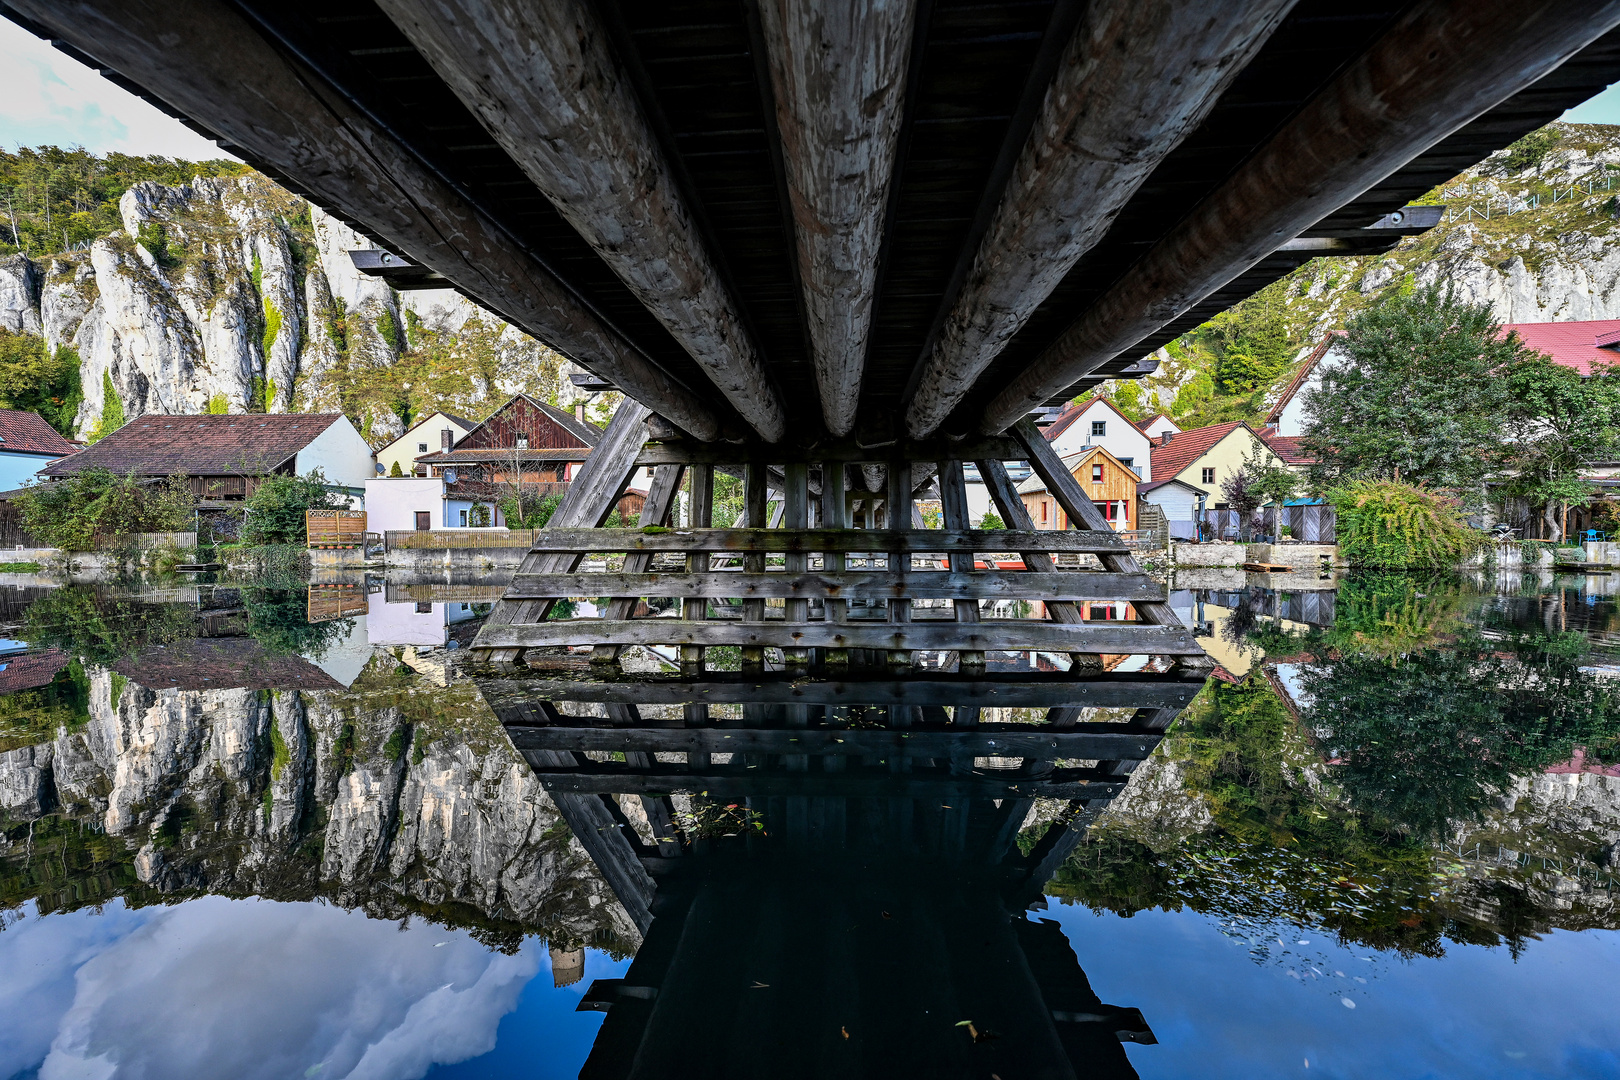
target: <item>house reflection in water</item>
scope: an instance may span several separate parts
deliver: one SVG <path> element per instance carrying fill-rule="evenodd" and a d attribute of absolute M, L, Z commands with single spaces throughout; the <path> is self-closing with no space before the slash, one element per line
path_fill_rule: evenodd
<path fill-rule="evenodd" d="M 367 624 L 370 643 L 375 646 L 414 646 L 420 648 L 441 648 L 450 643 L 450 628 L 456 624 L 472 621 L 488 613 L 490 603 L 499 598 L 502 586 L 459 585 L 455 586 L 389 585 L 382 590 L 371 593 L 367 600 Z"/>
<path fill-rule="evenodd" d="M 905 1076 L 1136 1077 L 1121 1042 L 1155 1042 L 1140 1010 L 1103 1003 L 1057 924 L 1027 914 L 1045 907 L 1041 888 L 1204 682 L 1197 674 L 1140 672 L 1089 677 L 1027 669 L 975 678 L 919 670 L 902 679 L 790 680 L 781 674 L 614 683 L 495 676 L 479 679 L 479 688 L 646 939 L 625 977 L 594 981 L 580 1007 L 608 1013 L 581 1078 Z"/>

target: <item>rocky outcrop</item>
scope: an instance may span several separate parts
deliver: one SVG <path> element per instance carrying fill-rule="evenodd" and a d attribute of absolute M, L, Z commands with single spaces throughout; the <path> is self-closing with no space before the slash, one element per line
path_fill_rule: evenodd
<path fill-rule="evenodd" d="M 151 690 L 104 668 L 89 666 L 89 721 L 44 743 L 0 754 L 0 823 L 18 843 L 0 843 L 0 858 L 26 857 L 27 824 L 51 813 L 75 820 L 126 848 L 135 880 L 160 894 L 187 889 L 288 899 L 322 896 L 393 919 L 412 911 L 451 912 L 544 934 L 559 943 L 595 942 L 628 950 L 638 932 L 543 789 L 470 685 L 433 686 L 430 712 L 407 714 L 394 691 L 373 697 L 364 691 Z"/>
<path fill-rule="evenodd" d="M 198 179 L 174 188 L 147 181 L 129 188 L 119 202 L 122 231 L 95 241 L 89 249 L 32 260 L 19 254 L 0 261 L 0 328 L 43 336 L 48 348 L 72 348 L 79 358 L 84 400 L 75 422 L 86 433 L 105 412 L 107 387 L 118 396 L 125 416 L 230 411 L 345 411 L 375 445 L 402 433 L 401 406 L 430 390 L 432 397 L 421 405 L 481 416 L 511 393 L 530 392 L 571 406 L 580 394 L 565 377 L 573 368 L 556 353 L 449 289 L 396 294 L 386 282 L 356 272 L 348 253 L 374 243 L 261 175 Z M 428 387 L 400 371 L 402 356 L 413 350 Z"/>

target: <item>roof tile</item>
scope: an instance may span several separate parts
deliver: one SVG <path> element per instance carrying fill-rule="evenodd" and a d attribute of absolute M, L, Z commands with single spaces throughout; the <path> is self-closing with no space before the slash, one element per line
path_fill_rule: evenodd
<path fill-rule="evenodd" d="M 289 460 L 342 417 L 341 413 L 312 414 L 143 415 L 68 458 L 53 462 L 40 472 L 47 476 L 70 476 L 91 468 L 104 468 L 118 474 L 133 473 L 143 476 L 165 476 L 177 472 L 192 475 L 252 475 L 271 471 Z"/>
<path fill-rule="evenodd" d="M 61 456 L 73 453 L 78 448 L 59 434 L 37 413 L 30 411 L 0 409 L 0 450 Z"/>

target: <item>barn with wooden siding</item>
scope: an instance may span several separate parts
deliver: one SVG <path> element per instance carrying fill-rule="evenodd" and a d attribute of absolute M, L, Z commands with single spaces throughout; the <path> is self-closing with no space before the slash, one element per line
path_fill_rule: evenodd
<path fill-rule="evenodd" d="M 1133 470 L 1104 448 L 1098 446 L 1063 457 L 1062 462 L 1115 532 L 1137 528 L 1136 496 L 1140 479 Z M 1063 530 L 1069 527 L 1068 516 L 1037 473 L 1024 481 L 1017 490 L 1038 530 Z"/>
<path fill-rule="evenodd" d="M 426 465 L 430 475 L 446 478 L 448 498 L 461 491 L 469 497 L 482 486 L 509 485 L 518 482 L 539 485 L 545 493 L 564 490 L 575 466 L 585 461 L 601 436 L 601 430 L 571 414 L 525 394 L 515 395 L 448 449 L 417 457 L 418 464 Z"/>

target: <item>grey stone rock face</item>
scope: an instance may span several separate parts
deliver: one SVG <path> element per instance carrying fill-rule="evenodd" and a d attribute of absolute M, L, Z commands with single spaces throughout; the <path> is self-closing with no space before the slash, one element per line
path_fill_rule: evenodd
<path fill-rule="evenodd" d="M 13 821 L 37 819 L 51 808 L 53 792 L 51 769 L 53 749 L 49 743 L 0 753 L 0 816 Z"/>
<path fill-rule="evenodd" d="M 41 275 L 38 267 L 23 254 L 17 253 L 0 260 L 0 326 L 10 331 L 35 334 L 41 333 L 40 310 L 40 293 Z"/>

